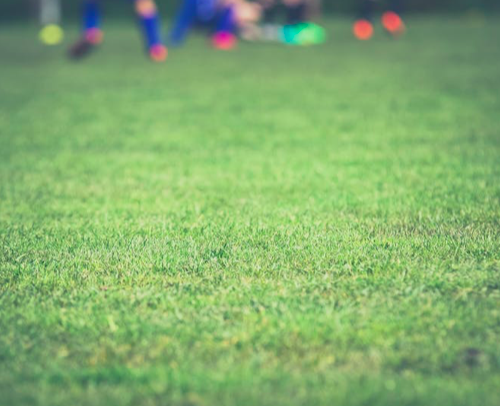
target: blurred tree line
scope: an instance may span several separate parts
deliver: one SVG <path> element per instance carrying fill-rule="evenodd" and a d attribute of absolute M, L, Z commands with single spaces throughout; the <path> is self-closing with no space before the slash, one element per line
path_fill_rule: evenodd
<path fill-rule="evenodd" d="M 500 0 L 405 0 L 405 8 L 407 12 L 447 12 L 455 12 L 473 9 L 483 9 L 488 10 L 499 9 L 500 4 Z M 323 0 L 323 9 L 325 12 L 352 13 L 356 11 L 360 4 L 360 0 Z M 383 4 L 387 4 L 388 0 L 377 0 L 378 3 Z"/>
<path fill-rule="evenodd" d="M 500 10 L 500 0 L 406 0 L 406 12 L 460 12 L 472 9 L 477 9 L 487 11 Z M 38 0 L 0 0 L 0 19 L 4 21 L 20 18 L 28 18 L 36 13 Z M 360 0 L 322 0 L 322 8 L 325 14 L 350 14 L 355 13 Z M 180 0 L 156 0 L 163 13 L 167 15 L 175 10 Z M 66 16 L 73 17 L 78 9 L 78 4 L 79 0 L 62 0 L 64 11 Z M 127 9 L 119 6 L 127 0 L 106 0 L 106 8 L 115 9 L 117 14 L 124 13 L 120 10 Z M 388 0 L 376 0 L 381 3 L 385 3 Z"/>

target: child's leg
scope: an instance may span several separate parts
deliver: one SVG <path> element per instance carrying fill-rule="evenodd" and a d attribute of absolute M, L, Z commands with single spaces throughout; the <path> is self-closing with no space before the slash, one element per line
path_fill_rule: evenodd
<path fill-rule="evenodd" d="M 69 53 L 70 57 L 77 59 L 81 58 L 89 54 L 89 53 L 94 47 L 102 42 L 103 34 L 100 25 L 101 18 L 100 11 L 100 0 L 85 0 L 82 4 L 83 26 L 83 34 L 79 40 L 70 48 Z"/>
<path fill-rule="evenodd" d="M 184 41 L 188 33 L 196 18 L 197 14 L 197 0 L 183 0 L 181 7 L 175 19 L 174 24 L 169 36 L 169 40 L 171 44 L 176 46 L 181 45 Z"/>
<path fill-rule="evenodd" d="M 235 13 L 233 7 L 229 6 L 220 10 L 216 18 L 216 22 L 215 33 L 212 39 L 212 43 L 214 47 L 219 49 L 226 50 L 232 49 L 236 44 L 236 34 Z"/>
<path fill-rule="evenodd" d="M 167 49 L 163 44 L 161 39 L 159 15 L 154 0 L 134 0 L 136 12 L 141 22 L 144 34 L 146 45 L 151 58 L 156 61 L 163 61 L 167 55 Z"/>
<path fill-rule="evenodd" d="M 219 14 L 217 19 L 216 26 L 216 32 L 229 32 L 234 34 L 235 29 L 234 18 L 234 11 L 232 7 L 227 7 L 222 9 Z"/>
<path fill-rule="evenodd" d="M 103 34 L 101 28 L 101 23 L 100 4 L 99 0 L 86 0 L 83 4 L 83 21 L 84 35 L 87 41 L 94 45 L 98 44 L 102 42 Z"/>

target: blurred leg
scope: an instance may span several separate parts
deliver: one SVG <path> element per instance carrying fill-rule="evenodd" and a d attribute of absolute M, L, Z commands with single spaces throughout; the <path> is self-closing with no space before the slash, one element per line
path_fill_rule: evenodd
<path fill-rule="evenodd" d="M 166 59 L 167 55 L 167 49 L 163 44 L 161 38 L 160 25 L 160 21 L 156 5 L 154 0 L 135 0 L 135 10 L 141 22 L 146 45 L 151 59 L 155 61 L 162 61 Z"/>
<path fill-rule="evenodd" d="M 229 32 L 234 33 L 235 29 L 234 18 L 234 11 L 232 7 L 224 7 L 219 13 L 217 17 L 216 26 L 216 32 Z"/>
<path fill-rule="evenodd" d="M 87 0 L 82 3 L 83 27 L 83 34 L 79 40 L 69 49 L 69 56 L 74 59 L 79 59 L 88 55 L 93 48 L 102 42 L 103 37 L 103 33 L 100 27 L 101 18 L 100 9 L 100 0 Z"/>
<path fill-rule="evenodd" d="M 235 14 L 234 10 L 232 6 L 227 6 L 220 10 L 216 18 L 216 22 L 215 33 L 212 39 L 212 44 L 215 48 L 223 50 L 229 50 L 233 48 L 236 44 L 236 35 Z"/>
<path fill-rule="evenodd" d="M 94 45 L 98 44 L 102 42 L 103 34 L 101 30 L 101 23 L 100 4 L 100 0 L 88 0 L 83 3 L 83 13 L 84 35 L 87 41 Z"/>
<path fill-rule="evenodd" d="M 183 0 L 180 8 L 174 21 L 172 30 L 169 35 L 169 40 L 172 45 L 176 46 L 181 45 L 184 41 L 188 33 L 195 21 L 197 16 L 197 0 Z"/>

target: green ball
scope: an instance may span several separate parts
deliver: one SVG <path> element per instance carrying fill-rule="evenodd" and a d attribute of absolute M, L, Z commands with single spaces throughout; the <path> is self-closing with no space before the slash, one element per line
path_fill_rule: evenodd
<path fill-rule="evenodd" d="M 285 26 L 283 28 L 282 34 L 282 38 L 283 42 L 293 45 L 310 45 L 322 43 L 325 41 L 326 35 L 324 30 L 321 26 L 311 23 L 300 23 L 300 24 Z"/>
<path fill-rule="evenodd" d="M 59 26 L 55 24 L 51 24 L 42 28 L 39 34 L 40 41 L 46 45 L 58 45 L 63 41 L 64 37 L 64 33 L 63 29 Z"/>
<path fill-rule="evenodd" d="M 297 42 L 301 45 L 310 45 L 322 43 L 324 42 L 326 37 L 325 32 L 323 28 L 315 24 L 311 23 L 308 23 L 303 26 L 299 32 L 296 37 Z"/>

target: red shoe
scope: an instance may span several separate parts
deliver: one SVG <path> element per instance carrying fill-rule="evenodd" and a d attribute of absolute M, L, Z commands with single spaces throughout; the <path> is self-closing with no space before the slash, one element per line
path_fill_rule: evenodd
<path fill-rule="evenodd" d="M 230 50 L 234 48 L 236 46 L 237 40 L 235 35 L 229 32 L 223 31 L 216 33 L 212 38 L 212 44 L 214 48 L 221 50 Z"/>
<path fill-rule="evenodd" d="M 374 30 L 371 22 L 365 19 L 360 19 L 355 22 L 353 26 L 353 33 L 356 38 L 360 40 L 368 40 L 372 38 Z"/>
<path fill-rule="evenodd" d="M 405 25 L 403 21 L 400 16 L 396 13 L 391 11 L 387 11 L 382 16 L 382 23 L 385 30 L 390 34 L 395 37 L 399 36 L 403 34 L 405 30 Z"/>
<path fill-rule="evenodd" d="M 167 47 L 162 44 L 158 44 L 151 46 L 149 50 L 149 55 L 152 61 L 157 62 L 164 62 L 167 58 L 168 54 L 168 50 Z"/>

